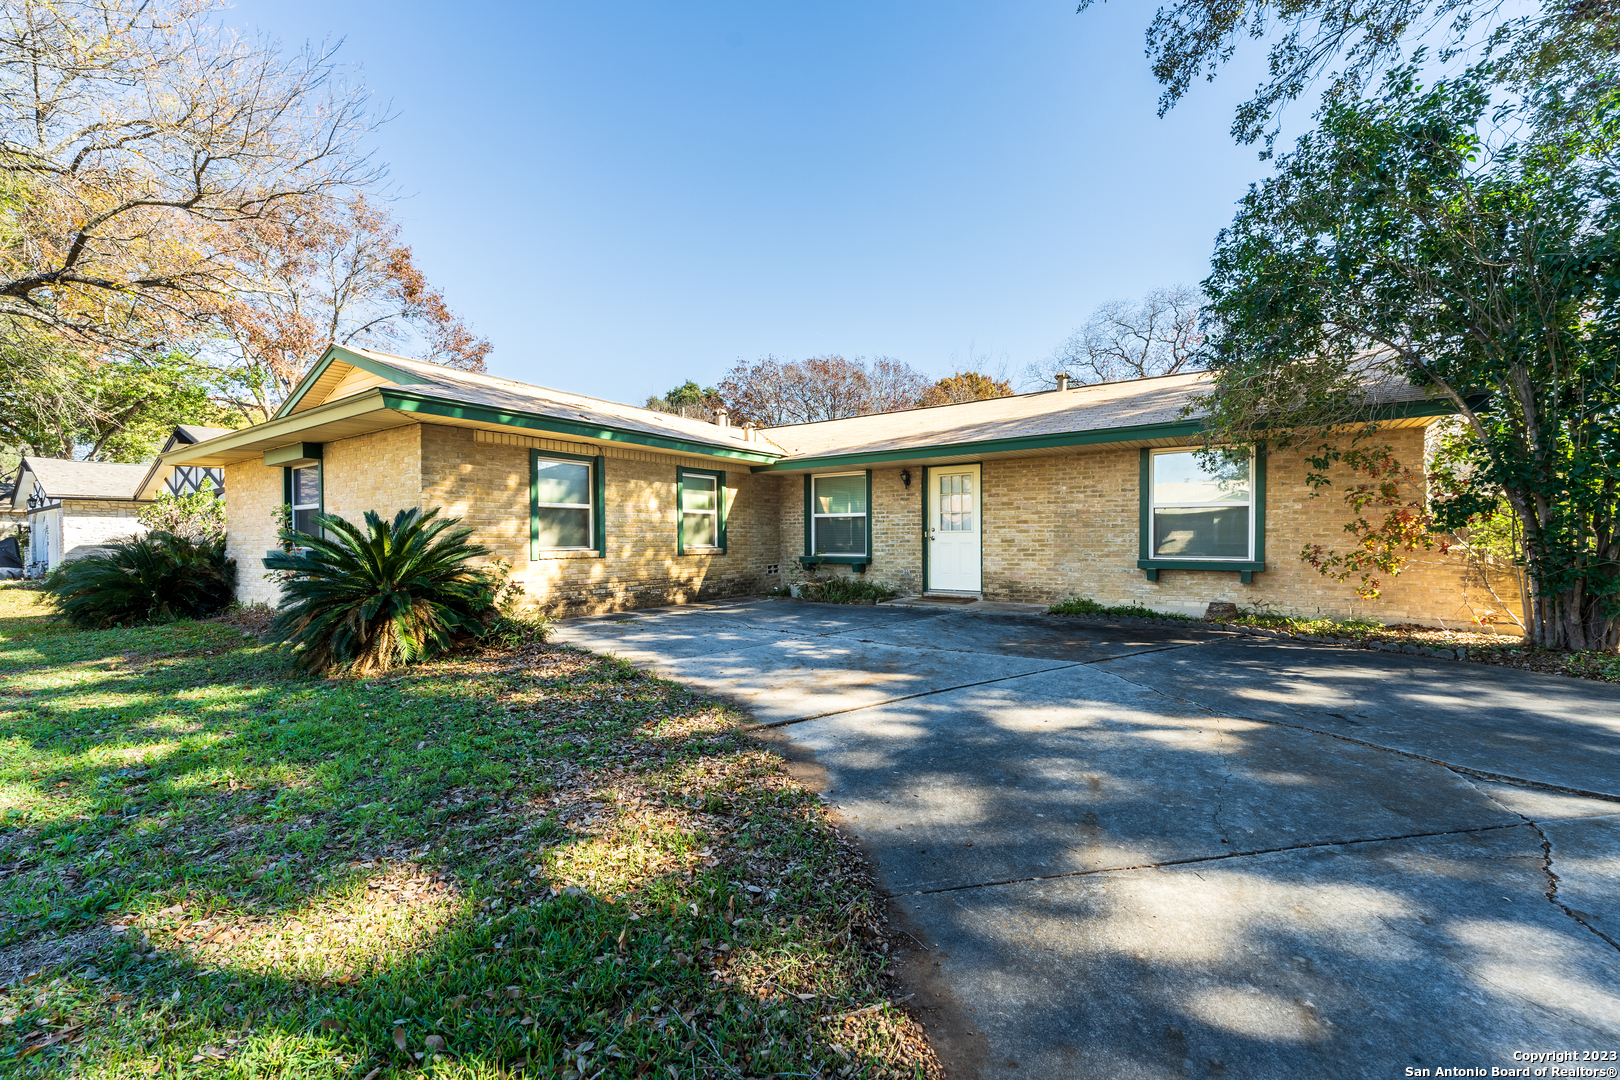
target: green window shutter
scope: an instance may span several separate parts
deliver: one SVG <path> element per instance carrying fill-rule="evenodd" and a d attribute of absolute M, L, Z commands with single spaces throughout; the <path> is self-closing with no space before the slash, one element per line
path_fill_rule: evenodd
<path fill-rule="evenodd" d="M 808 557 L 814 554 L 812 545 L 813 511 L 812 477 L 807 473 L 803 479 L 804 495 L 803 502 L 804 556 Z"/>

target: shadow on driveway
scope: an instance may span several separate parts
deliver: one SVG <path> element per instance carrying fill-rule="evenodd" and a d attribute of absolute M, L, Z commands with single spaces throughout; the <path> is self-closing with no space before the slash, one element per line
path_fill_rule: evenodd
<path fill-rule="evenodd" d="M 563 639 L 622 656 L 745 705 L 824 778 L 825 793 L 870 854 L 912 946 L 896 954 L 939 1049 L 957 1075 L 1157 1077 L 1403 1076 L 1408 1068 L 1513 1068 L 1517 1051 L 1620 1048 L 1620 694 L 1611 686 L 1451 661 L 1264 641 L 1201 628 L 1147 627 L 953 611 L 837 607 L 764 601 L 578 620 L 564 626 Z"/>

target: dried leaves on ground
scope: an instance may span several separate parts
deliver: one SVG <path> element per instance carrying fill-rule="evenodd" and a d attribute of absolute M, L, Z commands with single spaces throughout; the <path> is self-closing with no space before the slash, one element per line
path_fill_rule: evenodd
<path fill-rule="evenodd" d="M 883 913 L 861 857 L 777 758 L 743 732 L 736 712 L 615 660 L 543 645 L 462 657 L 373 681 L 304 678 L 229 620 L 85 633 L 37 621 L 26 603 L 0 590 L 0 971 L 12 957 L 16 980 L 0 994 L 0 1069 L 9 1075 L 381 1077 L 390 1075 L 616 1077 L 661 1075 L 875 1077 L 942 1075 L 921 1029 L 888 981 Z"/>

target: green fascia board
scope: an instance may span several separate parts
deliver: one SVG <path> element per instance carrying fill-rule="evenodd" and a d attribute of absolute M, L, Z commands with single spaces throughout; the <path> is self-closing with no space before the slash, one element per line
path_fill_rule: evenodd
<path fill-rule="evenodd" d="M 413 392 L 402 392 L 390 387 L 378 387 L 384 407 L 403 412 L 470 420 L 477 422 L 524 428 L 554 434 L 647 446 L 701 456 L 732 458 L 747 462 L 768 463 L 777 459 L 775 455 L 733 449 L 621 429 L 552 418 L 539 413 L 511 412 Z"/>
<path fill-rule="evenodd" d="M 303 378 L 270 419 L 279 419 L 290 414 L 302 398 L 333 362 L 340 361 L 361 368 L 379 377 L 395 380 L 402 384 L 420 383 L 421 377 L 334 344 L 330 345 L 319 361 Z"/>
<path fill-rule="evenodd" d="M 900 451 L 884 451 L 798 459 L 787 458 L 752 468 L 756 472 L 814 470 L 859 466 L 930 457 L 987 454 L 1008 451 L 1051 448 L 1150 439 L 1184 437 L 1196 434 L 1203 429 L 1200 421 L 1186 421 L 1177 423 L 1106 429 L 1091 432 L 1067 433 L 937 445 Z"/>
<path fill-rule="evenodd" d="M 323 444 L 301 442 L 263 452 L 264 465 L 268 467 L 302 465 L 311 463 L 322 459 Z"/>

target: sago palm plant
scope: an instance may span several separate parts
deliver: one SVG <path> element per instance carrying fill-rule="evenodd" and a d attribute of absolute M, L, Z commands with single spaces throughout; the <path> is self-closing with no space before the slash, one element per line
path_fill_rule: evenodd
<path fill-rule="evenodd" d="M 156 530 L 141 537 L 113 542 L 104 551 L 65 562 L 49 575 L 44 586 L 48 602 L 60 616 L 79 628 L 93 629 L 203 617 L 217 613 L 231 602 L 236 580 L 236 563 L 226 558 L 224 538 L 198 541 Z"/>
<path fill-rule="evenodd" d="M 341 518 L 323 515 L 315 519 L 326 535 L 296 534 L 297 549 L 268 556 L 263 564 L 282 579 L 283 605 L 270 627 L 271 640 L 295 646 L 298 666 L 318 672 L 340 667 L 365 676 L 428 658 L 468 638 L 482 636 L 496 616 L 494 583 L 487 571 L 471 562 L 489 550 L 469 541 L 471 528 L 458 528 L 459 518 L 437 519 L 438 512 L 411 508 L 398 512 L 390 522 L 367 510 L 364 530 Z"/>

